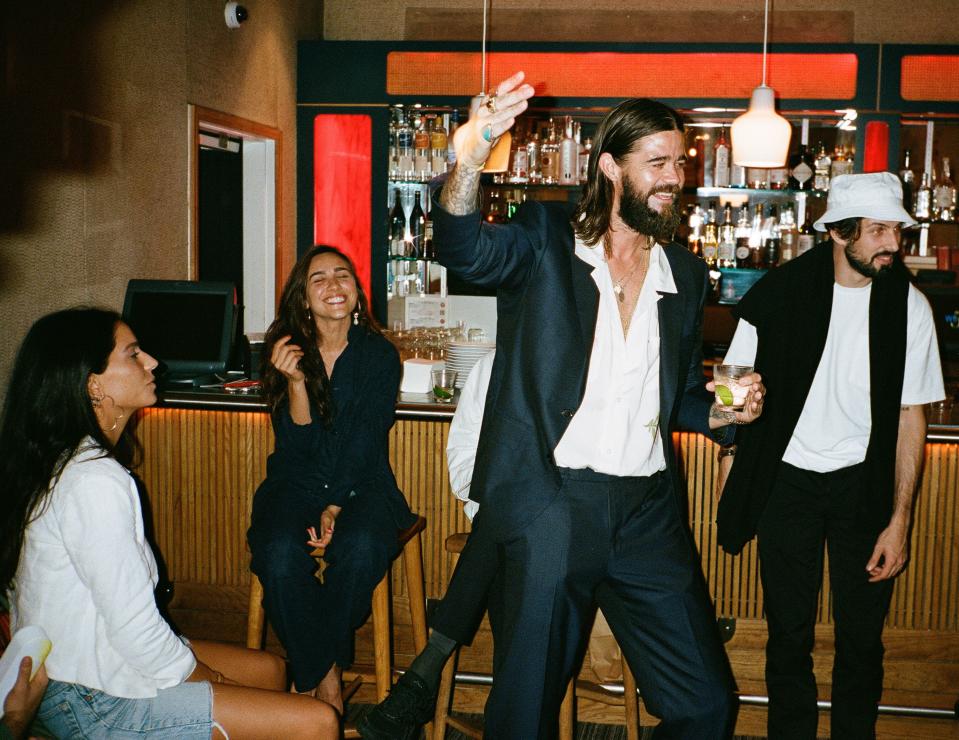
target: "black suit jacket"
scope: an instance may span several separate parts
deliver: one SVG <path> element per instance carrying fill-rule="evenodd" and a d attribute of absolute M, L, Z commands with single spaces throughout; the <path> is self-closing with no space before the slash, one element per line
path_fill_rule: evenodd
<path fill-rule="evenodd" d="M 511 538 L 547 507 L 559 490 L 562 482 L 552 454 L 583 398 L 598 309 L 598 290 L 591 276 L 592 268 L 575 256 L 573 234 L 564 208 L 532 201 L 523 205 L 508 225 L 485 224 L 480 213 L 452 217 L 433 199 L 434 242 L 440 262 L 467 281 L 497 290 L 497 347 L 471 486 L 471 497 L 481 503 L 480 517 L 497 541 Z M 677 244 L 665 248 L 678 293 L 662 295 L 658 303 L 660 330 L 660 432 L 668 467 L 677 493 L 682 490 L 670 433 L 675 426 L 708 434 L 708 411 L 713 397 L 704 389 L 701 349 L 701 322 L 708 281 L 705 263 Z M 724 427 L 715 437 L 723 442 L 727 431 Z"/>

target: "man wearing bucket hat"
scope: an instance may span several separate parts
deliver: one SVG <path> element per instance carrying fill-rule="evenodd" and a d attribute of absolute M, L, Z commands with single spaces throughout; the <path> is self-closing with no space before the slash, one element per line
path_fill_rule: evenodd
<path fill-rule="evenodd" d="M 725 362 L 755 366 L 768 385 L 766 411 L 756 423 L 740 430 L 732 465 L 717 512 L 720 544 L 734 555 L 757 534 L 767 624 L 766 679 L 769 698 L 768 737 L 815 739 L 817 726 L 817 691 L 811 657 L 825 546 L 828 550 L 836 649 L 832 681 L 831 737 L 872 739 L 883 677 L 881 636 L 895 578 L 905 565 L 913 496 L 922 462 L 926 427 L 924 405 L 945 397 L 932 312 L 898 257 L 901 227 L 916 224 L 902 205 L 902 187 L 894 175 L 886 172 L 838 176 L 832 182 L 825 214 L 813 225 L 832 239 L 762 278 L 732 311 L 740 321 Z"/>

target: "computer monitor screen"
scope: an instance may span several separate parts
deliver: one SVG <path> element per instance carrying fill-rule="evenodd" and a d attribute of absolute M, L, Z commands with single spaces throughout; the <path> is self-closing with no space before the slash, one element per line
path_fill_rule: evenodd
<path fill-rule="evenodd" d="M 138 339 L 140 346 L 163 364 L 164 376 L 167 380 L 225 373 L 228 368 L 232 344 L 235 315 L 235 291 L 232 283 L 204 281 L 129 280 L 122 314 Z"/>

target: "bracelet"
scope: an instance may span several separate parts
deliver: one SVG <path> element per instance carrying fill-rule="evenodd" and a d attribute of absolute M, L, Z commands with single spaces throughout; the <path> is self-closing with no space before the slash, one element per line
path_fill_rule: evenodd
<path fill-rule="evenodd" d="M 732 444 L 730 445 L 721 447 L 718 454 L 717 458 L 721 460 L 722 458 L 727 457 L 735 456 L 737 449 L 737 444 Z"/>

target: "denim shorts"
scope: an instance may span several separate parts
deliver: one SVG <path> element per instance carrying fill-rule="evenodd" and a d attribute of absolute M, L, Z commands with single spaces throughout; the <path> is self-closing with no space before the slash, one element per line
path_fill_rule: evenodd
<path fill-rule="evenodd" d="M 77 738 L 129 740 L 147 737 L 158 740 L 210 740 L 213 725 L 212 712 L 212 686 L 206 682 L 185 682 L 171 688 L 159 690 L 156 697 L 141 699 L 119 698 L 81 685 L 50 680 L 36 718 L 51 735 L 62 740 Z"/>

